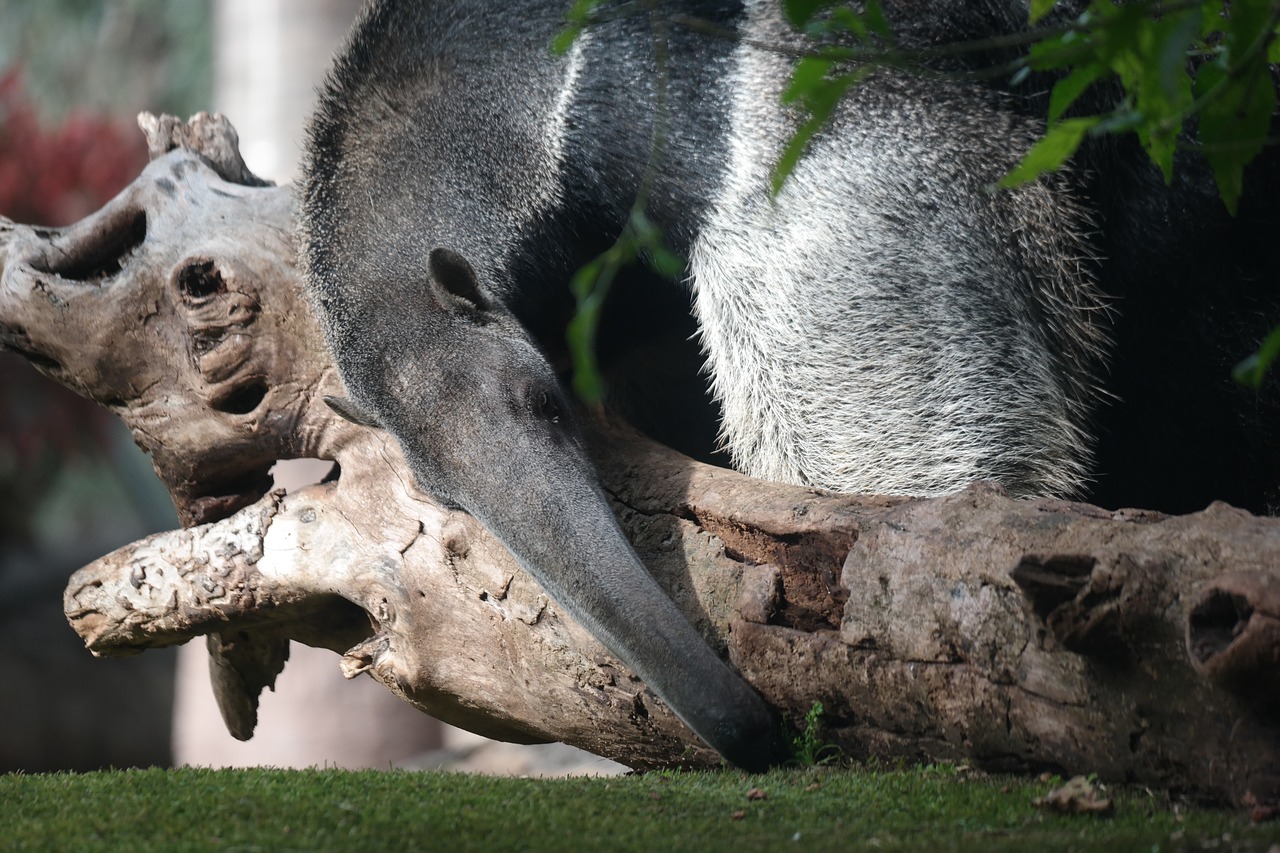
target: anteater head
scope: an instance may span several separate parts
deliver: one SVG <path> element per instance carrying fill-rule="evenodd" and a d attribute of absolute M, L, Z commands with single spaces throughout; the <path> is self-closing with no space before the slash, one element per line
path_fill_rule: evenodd
<path fill-rule="evenodd" d="M 330 338 L 352 398 L 329 403 L 348 419 L 389 430 L 398 440 L 420 486 L 442 502 L 467 510 L 501 541 L 557 602 L 660 696 L 694 731 L 736 765 L 758 770 L 784 759 L 772 711 L 711 649 L 641 563 L 613 515 L 556 374 L 524 328 L 483 286 L 466 260 L 450 250 L 432 250 L 419 304 L 392 306 L 368 293 L 406 293 L 402 282 L 366 291 L 358 309 L 330 328 Z"/>
<path fill-rule="evenodd" d="M 416 304 L 398 306 L 368 305 L 371 316 L 355 323 L 368 340 L 344 353 L 339 345 L 338 360 L 353 398 L 330 403 L 349 419 L 382 427 L 398 438 L 420 486 L 439 500 L 484 518 L 483 505 L 495 494 L 505 494 L 505 501 L 518 500 L 520 483 L 529 477 L 528 467 L 555 469 L 552 479 L 595 479 L 559 379 L 533 340 L 506 308 L 488 293 L 465 258 L 445 248 L 430 252 L 428 270 Z M 406 293 L 402 286 L 385 289 L 391 293 Z"/>

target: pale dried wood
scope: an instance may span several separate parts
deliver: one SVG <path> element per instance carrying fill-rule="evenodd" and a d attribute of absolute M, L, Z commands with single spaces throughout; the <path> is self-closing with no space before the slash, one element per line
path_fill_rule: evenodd
<path fill-rule="evenodd" d="M 61 381 L 112 407 L 150 452 L 188 528 L 155 536 L 106 556 L 73 576 L 66 595 L 67 616 L 95 654 L 120 655 L 210 635 L 220 702 L 232 732 L 251 734 L 258 692 L 283 666 L 287 638 L 333 650 L 347 675 L 368 674 L 428 713 L 487 735 L 517 741 L 562 740 L 638 767 L 715 765 L 716 757 L 536 585 L 472 518 L 441 508 L 415 488 L 398 448 L 386 435 L 339 420 L 320 400 L 342 390 L 301 289 L 293 260 L 290 190 L 253 185 L 226 153 L 233 141 L 165 119 L 148 122 L 157 158 L 126 195 L 66 232 L 0 223 L 0 341 Z M 1012 501 L 988 485 L 936 500 L 842 496 L 761 481 L 691 462 L 605 418 L 585 417 L 601 477 L 641 558 L 695 624 L 773 704 L 797 721 L 820 700 L 823 736 L 850 756 L 962 761 L 985 768 L 1089 773 L 1236 802 L 1275 802 L 1280 792 L 1280 524 L 1220 505 L 1182 518 L 1051 501 Z M 337 479 L 286 496 L 267 492 L 266 466 L 287 456 L 331 458 L 341 466 Z"/>

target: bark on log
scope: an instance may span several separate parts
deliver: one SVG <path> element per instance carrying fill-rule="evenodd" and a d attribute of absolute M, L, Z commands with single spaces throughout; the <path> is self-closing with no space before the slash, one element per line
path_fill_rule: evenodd
<path fill-rule="evenodd" d="M 148 538 L 98 560 L 72 577 L 65 600 L 67 616 L 95 655 L 123 655 L 208 635 L 219 702 L 233 734 L 251 735 L 258 694 L 284 666 L 289 638 L 336 651 L 348 676 L 367 673 L 424 711 L 482 734 L 520 742 L 562 740 L 638 767 L 715 765 L 716 757 L 536 585 L 472 518 L 438 506 L 415 488 L 397 447 L 386 435 L 338 420 L 320 400 L 342 392 L 293 268 L 289 189 L 263 186 L 243 169 L 226 123 L 200 116 L 192 124 L 146 119 L 154 160 L 133 187 L 93 217 L 62 231 L 0 223 L 0 345 L 22 352 L 46 373 L 112 408 L 150 453 L 188 528 Z M 822 735 L 850 756 L 963 761 L 985 768 L 1082 772 L 1244 804 L 1280 801 L 1280 523 L 1221 505 L 1182 518 L 1051 501 L 1012 501 L 987 484 L 936 500 L 846 496 L 757 481 L 682 458 L 604 417 L 592 417 L 588 431 L 602 479 L 641 557 L 694 623 L 773 704 L 796 720 L 822 701 Z M 267 492 L 267 467 L 293 455 L 337 460 L 338 478 L 287 496 Z"/>

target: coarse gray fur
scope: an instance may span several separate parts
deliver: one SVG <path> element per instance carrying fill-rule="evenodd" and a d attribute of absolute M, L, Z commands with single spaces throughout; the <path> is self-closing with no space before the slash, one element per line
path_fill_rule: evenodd
<path fill-rule="evenodd" d="M 615 523 L 540 343 L 553 345 L 562 327 L 569 275 L 616 236 L 647 172 L 656 98 L 652 41 L 644 18 L 622 17 L 585 33 L 565 57 L 550 57 L 546 45 L 562 25 L 564 2 L 374 2 L 364 13 L 323 90 L 304 163 L 303 260 L 309 286 L 358 418 L 378 423 L 397 436 L 422 487 L 480 519 L 564 606 L 728 760 L 752 769 L 784 757 L 770 708 L 703 643 L 644 569 Z M 1087 475 L 1090 453 L 1087 425 L 1105 341 L 1104 304 L 1089 274 L 1088 219 L 1061 180 L 999 195 L 986 190 L 1030 143 L 1037 129 L 987 92 L 880 72 L 856 89 L 776 199 L 769 197 L 768 174 L 795 119 L 778 103 L 790 62 L 745 40 L 736 42 L 671 31 L 669 124 L 648 199 L 649 214 L 688 261 L 688 282 L 713 391 L 723 410 L 722 437 L 737 467 L 753 475 L 849 491 L 935 495 L 992 477 L 1017 494 L 1073 494 Z M 758 39 L 788 39 L 773 2 L 670 3 Z"/>
<path fill-rule="evenodd" d="M 791 60 L 758 44 L 787 44 L 789 36 L 768 2 L 753 5 L 733 62 L 730 167 L 689 256 L 694 302 L 714 388 L 723 408 L 724 439 L 738 468 L 754 476 L 851 492 L 932 495 L 954 491 L 978 479 L 997 479 L 1018 495 L 1072 495 L 1089 474 L 1089 415 L 1098 393 L 1095 376 L 1107 344 L 1101 298 L 1089 273 L 1088 218 L 1059 181 L 1044 181 L 1018 192 L 994 193 L 988 189 L 1037 138 L 1038 129 L 1002 110 L 997 98 L 947 85 L 884 74 L 855 89 L 774 200 L 768 194 L 769 175 L 793 126 L 779 105 Z"/>

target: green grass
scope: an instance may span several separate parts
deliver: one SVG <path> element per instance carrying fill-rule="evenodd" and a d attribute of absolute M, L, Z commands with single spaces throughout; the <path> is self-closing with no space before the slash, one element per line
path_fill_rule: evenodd
<path fill-rule="evenodd" d="M 1251 825 L 1245 813 L 1181 807 L 1158 795 L 1133 790 L 1115 791 L 1116 809 L 1112 817 L 1046 815 L 1031 804 L 1051 783 L 998 777 L 970 778 L 951 767 L 891 771 L 814 768 L 748 776 L 737 772 L 652 774 L 598 779 L 524 780 L 425 772 L 234 770 L 142 770 L 76 774 L 0 776 L 0 850 L 343 850 L 697 850 L 873 850 L 877 851 L 1018 850 L 1267 850 L 1280 840 L 1280 823 Z M 766 792 L 764 800 L 746 796 L 753 787 Z"/>

